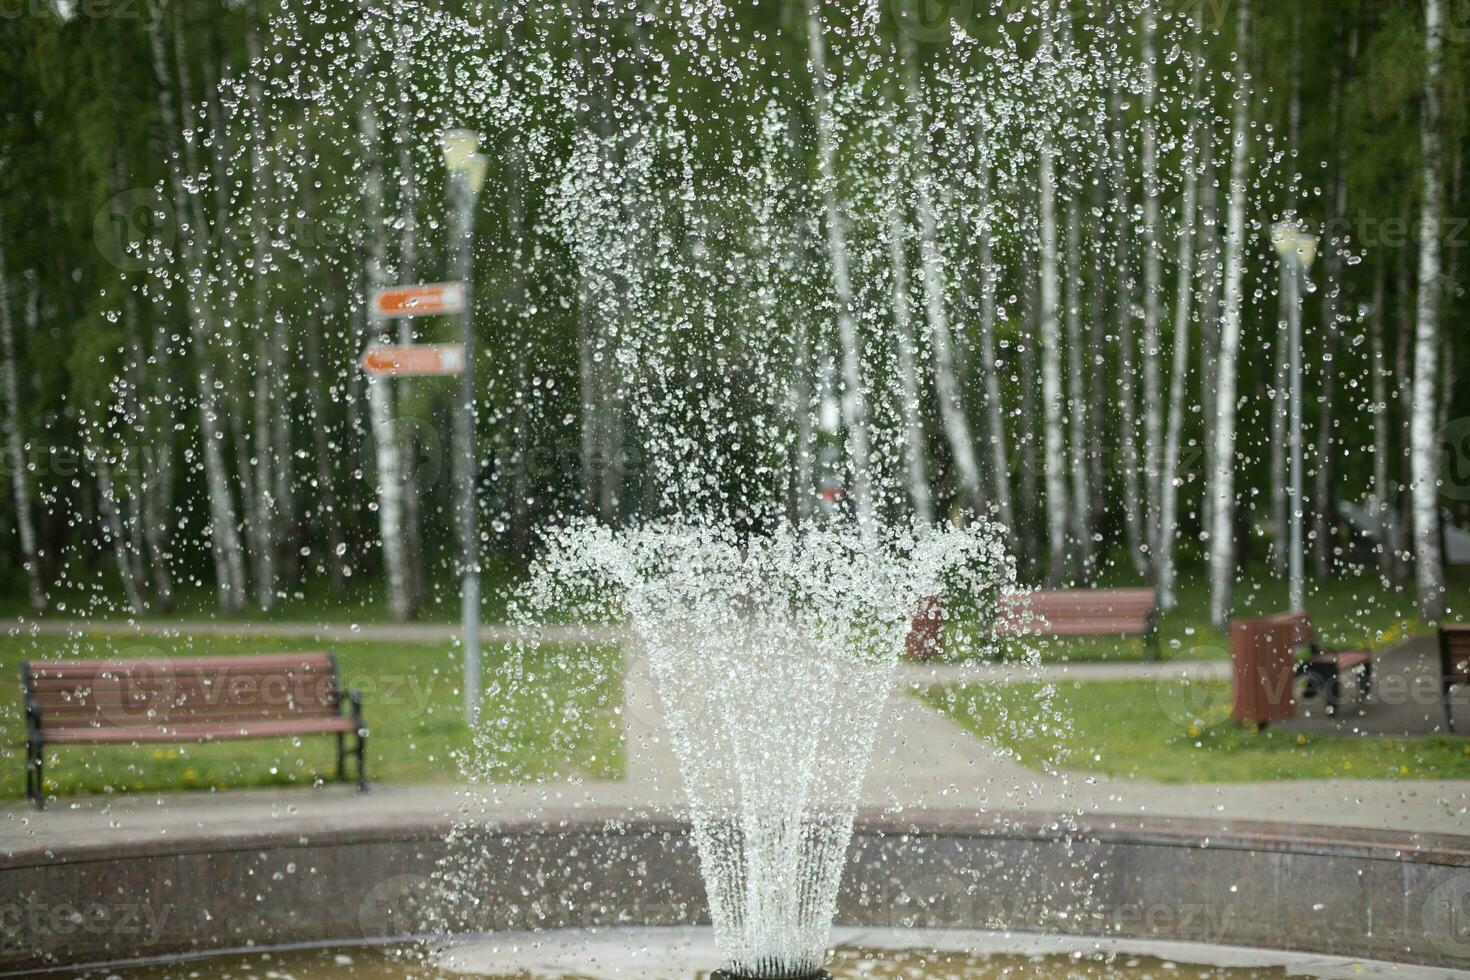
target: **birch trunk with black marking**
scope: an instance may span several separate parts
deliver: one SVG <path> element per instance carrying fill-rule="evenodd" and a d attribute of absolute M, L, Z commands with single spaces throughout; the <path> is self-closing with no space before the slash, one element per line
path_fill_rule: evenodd
<path fill-rule="evenodd" d="M 976 177 L 980 226 L 977 234 L 980 283 L 979 350 L 991 455 L 992 497 L 996 515 L 1005 528 L 1013 547 L 1016 533 L 1011 495 L 1009 448 L 1000 383 L 995 334 L 997 310 L 997 269 L 993 260 L 991 233 L 992 182 L 991 153 L 983 121 L 977 131 L 979 164 Z"/>
<path fill-rule="evenodd" d="M 902 48 L 907 61 L 906 80 L 916 181 L 916 209 L 918 217 L 921 280 L 925 304 L 927 334 L 933 359 L 936 398 L 941 423 L 958 477 L 959 496 L 974 515 L 983 513 L 984 497 L 974 443 L 955 364 L 956 358 L 947 305 L 946 278 L 933 197 L 932 176 L 928 169 L 929 145 L 923 110 L 924 106 L 912 42 L 906 40 Z"/>
<path fill-rule="evenodd" d="M 1444 617 L 1446 606 L 1439 505 L 1439 444 L 1437 422 L 1439 327 L 1442 288 L 1441 275 L 1442 168 L 1440 83 L 1443 44 L 1441 0 L 1425 0 L 1425 69 L 1421 125 L 1422 197 L 1419 243 L 1418 298 L 1416 313 L 1411 450 L 1413 463 L 1414 555 L 1420 616 L 1428 623 L 1435 624 Z"/>
<path fill-rule="evenodd" d="M 48 601 L 38 558 L 38 546 L 30 499 L 30 468 L 27 464 L 24 426 L 22 422 L 12 307 L 9 292 L 9 276 L 5 262 L 4 242 L 0 240 L 0 346 L 3 358 L 3 383 L 6 408 L 5 435 L 5 449 L 11 471 L 15 518 L 23 565 L 27 577 L 29 598 L 32 610 L 39 615 L 47 609 Z"/>
<path fill-rule="evenodd" d="M 1142 337 L 1144 466 L 1143 476 L 1145 525 L 1142 564 L 1155 572 L 1157 543 L 1161 528 L 1161 480 L 1163 448 L 1163 405 L 1161 376 L 1162 266 L 1160 235 L 1160 193 L 1158 173 L 1158 146 L 1155 115 L 1158 83 L 1156 59 L 1156 16 L 1152 0 L 1146 0 L 1141 13 L 1142 57 L 1144 80 L 1142 99 L 1141 148 L 1140 160 L 1143 190 L 1143 220 L 1141 230 L 1143 258 L 1143 333 Z"/>
<path fill-rule="evenodd" d="M 1126 549 L 1130 563 L 1140 577 L 1147 574 L 1143 551 L 1144 537 L 1144 518 L 1139 490 L 1139 457 L 1137 443 L 1137 411 L 1135 389 L 1135 359 L 1133 321 L 1134 283 L 1130 267 L 1130 235 L 1125 133 L 1120 94 L 1115 88 L 1110 97 L 1110 114 L 1112 119 L 1111 176 L 1113 199 L 1115 286 L 1115 330 L 1118 347 L 1118 397 L 1120 425 L 1118 479 L 1121 483 Z"/>
<path fill-rule="evenodd" d="M 163 48 L 160 24 L 155 19 L 149 26 L 151 53 L 157 86 L 160 115 L 170 142 L 167 158 L 173 208 L 182 259 L 190 337 L 195 354 L 202 457 L 210 513 L 208 532 L 215 569 L 218 602 L 222 609 L 236 611 L 245 607 L 246 587 L 243 555 L 223 452 L 225 433 L 219 410 L 214 370 L 210 354 L 214 332 L 210 311 L 209 282 L 203 251 L 202 209 L 184 177 L 179 118 L 175 113 L 173 90 Z"/>
<path fill-rule="evenodd" d="M 1219 630 L 1226 626 L 1230 613 L 1236 560 L 1235 539 L 1235 447 L 1239 349 L 1244 309 L 1244 270 L 1249 138 L 1250 77 L 1246 68 L 1250 25 L 1250 0 L 1239 0 L 1237 11 L 1237 57 L 1232 134 L 1232 147 L 1223 278 L 1224 296 L 1215 403 L 1215 448 L 1209 490 L 1213 498 L 1209 544 L 1210 603 L 1211 623 Z"/>
<path fill-rule="evenodd" d="M 1066 573 L 1067 544 L 1066 537 L 1069 512 L 1063 410 L 1062 364 L 1057 235 L 1055 157 L 1050 135 L 1044 135 L 1039 164 L 1039 239 L 1040 255 L 1039 338 L 1042 376 L 1044 463 L 1048 549 L 1047 578 L 1054 585 L 1061 583 Z M 1042 48 L 1050 45 L 1050 28 L 1043 28 Z"/>
<path fill-rule="evenodd" d="M 395 622 L 410 618 L 412 609 L 408 588 L 402 517 L 402 497 L 403 479 L 390 379 L 375 375 L 367 379 L 367 396 L 376 468 L 376 492 L 389 615 Z M 367 245 L 366 276 L 369 293 L 389 285 L 386 266 L 382 156 L 377 109 L 371 89 L 366 89 L 359 95 L 358 134 L 363 160 L 363 221 Z M 385 324 L 370 302 L 367 307 L 367 331 L 370 343 L 386 343 L 391 340 Z M 358 58 L 365 72 L 371 58 L 365 28 L 357 33 Z M 364 2 L 361 7 L 365 21 L 375 16 L 371 2 Z"/>
<path fill-rule="evenodd" d="M 1068 520 L 1075 571 L 1086 581 L 1090 581 L 1094 572 L 1091 523 L 1092 496 L 1090 486 L 1088 433 L 1089 421 L 1094 409 L 1090 399 L 1088 378 L 1085 367 L 1087 350 L 1082 329 L 1082 295 L 1081 210 L 1078 200 L 1072 196 L 1067 203 L 1066 288 L 1065 320 L 1067 343 L 1067 371 L 1069 378 L 1067 389 L 1068 459 L 1070 474 L 1070 511 Z"/>
<path fill-rule="evenodd" d="M 1180 484 L 1179 469 L 1187 380 L 1191 357 L 1191 326 L 1195 285 L 1194 270 L 1194 242 L 1198 185 L 1197 162 L 1194 150 L 1187 147 L 1181 165 L 1184 185 L 1179 212 L 1173 347 L 1165 441 L 1160 478 L 1160 513 L 1155 561 L 1158 602 L 1161 610 L 1172 610 L 1178 604 L 1175 589 L 1176 573 L 1174 558 L 1178 529 L 1178 511 Z"/>
<path fill-rule="evenodd" d="M 890 282 L 900 390 L 900 409 L 902 417 L 905 471 L 909 498 L 916 518 L 925 523 L 932 523 L 935 515 L 929 482 L 910 302 L 907 262 L 906 237 L 897 204 L 889 206 L 887 225 L 890 265 Z"/>
<path fill-rule="evenodd" d="M 824 208 L 829 263 L 840 346 L 841 384 L 839 403 L 846 434 L 846 453 L 848 461 L 848 489 L 857 522 L 865 532 L 872 532 L 874 516 L 870 475 L 871 459 L 866 400 L 863 387 L 861 346 L 853 305 L 853 291 L 850 278 L 846 222 L 838 185 L 833 110 L 827 74 L 826 48 L 818 0 L 812 0 L 807 12 L 807 32 L 818 146 L 818 165 Z"/>

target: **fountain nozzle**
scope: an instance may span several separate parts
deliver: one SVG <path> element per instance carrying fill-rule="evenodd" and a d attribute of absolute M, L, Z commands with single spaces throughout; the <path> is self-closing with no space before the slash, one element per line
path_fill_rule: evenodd
<path fill-rule="evenodd" d="M 718 970 L 711 974 L 710 980 L 768 980 L 768 978 L 742 975 L 723 970 Z M 796 978 L 787 978 L 787 980 L 833 980 L 832 975 L 825 969 Z"/>

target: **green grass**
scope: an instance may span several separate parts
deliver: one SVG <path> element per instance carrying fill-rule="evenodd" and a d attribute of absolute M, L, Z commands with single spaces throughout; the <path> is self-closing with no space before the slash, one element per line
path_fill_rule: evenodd
<path fill-rule="evenodd" d="M 1377 650 L 1385 648 L 1409 636 L 1428 632 L 1417 616 L 1413 587 L 1385 586 L 1375 573 L 1340 576 L 1325 582 L 1307 581 L 1306 606 L 1324 644 Z M 1160 616 L 1160 652 L 1164 659 L 1221 659 L 1228 656 L 1228 636 L 1210 625 L 1208 585 L 1203 569 L 1192 569 L 1180 578 L 1177 608 Z M 1038 638 L 1002 642 L 998 652 L 1001 659 L 1024 659 L 1029 649 L 1035 648 L 1044 662 L 1138 661 L 1144 658 L 1144 644 L 1137 638 Z M 1276 579 L 1266 567 L 1256 566 L 1242 573 L 1235 583 L 1233 617 L 1248 618 L 1285 611 L 1289 606 L 1286 582 Z M 1470 574 L 1458 569 L 1449 582 L 1450 619 L 1470 619 Z M 1099 584 L 1103 587 L 1136 587 L 1140 584 L 1115 574 Z"/>
<path fill-rule="evenodd" d="M 388 621 L 386 595 L 381 575 L 357 576 L 347 579 L 345 596 L 334 596 L 327 576 L 314 573 L 301 584 L 280 594 L 269 611 L 260 610 L 252 593 L 246 609 L 236 612 L 220 611 L 212 584 L 182 579 L 176 583 L 173 610 L 147 610 L 139 618 L 145 621 L 205 620 L 227 622 L 305 622 L 338 624 Z M 83 561 L 73 561 L 47 588 L 51 604 L 42 619 L 133 619 L 112 561 L 90 570 Z M 504 618 L 507 598 L 523 572 L 512 565 L 487 558 L 481 571 L 482 619 L 490 623 Z M 433 623 L 458 623 L 461 616 L 459 580 L 439 574 L 428 583 L 416 620 Z M 0 577 L 0 618 L 32 617 L 25 579 L 18 569 L 9 569 L 9 575 Z"/>
<path fill-rule="evenodd" d="M 1122 681 L 1058 684 L 1049 709 L 1043 711 L 1044 686 L 1037 684 L 951 686 L 927 689 L 918 696 L 979 737 L 1012 753 L 1020 763 L 1036 769 L 1052 766 L 1068 770 L 1169 783 L 1202 783 L 1341 778 L 1405 780 L 1428 779 L 1470 779 L 1470 742 L 1443 737 L 1397 738 L 1304 735 L 1273 728 L 1254 734 L 1229 719 L 1230 694 L 1227 682 L 1169 682 Z M 1063 719 L 1068 729 L 1043 731 L 1042 719 Z"/>
<path fill-rule="evenodd" d="M 520 656 L 502 645 L 483 649 L 486 698 L 483 718 L 494 736 L 487 751 L 476 752 L 477 773 L 492 781 L 520 781 L 552 776 L 613 779 L 622 778 L 620 656 L 616 648 L 542 647 Z M 345 685 L 361 690 L 371 734 L 368 749 L 368 778 L 380 782 L 456 782 L 462 779 L 457 757 L 472 749 L 472 739 L 463 718 L 459 653 L 454 645 L 353 642 L 333 645 Z M 207 744 L 51 747 L 47 750 L 46 773 L 50 791 L 63 797 L 79 793 L 106 793 L 259 786 L 308 785 L 333 778 L 336 742 L 328 736 L 295 739 L 247 740 Z M 308 642 L 281 639 L 184 637 L 164 639 L 91 636 L 84 639 L 0 637 L 0 798 L 23 796 L 25 723 L 19 683 L 19 661 L 26 659 L 215 655 L 318 649 Z"/>

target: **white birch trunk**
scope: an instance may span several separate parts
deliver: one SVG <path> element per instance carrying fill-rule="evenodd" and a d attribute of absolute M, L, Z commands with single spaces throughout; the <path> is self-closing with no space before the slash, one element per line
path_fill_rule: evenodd
<path fill-rule="evenodd" d="M 893 204 L 888 211 L 888 231 L 895 344 L 898 356 L 901 404 L 903 420 L 905 465 L 909 495 L 915 516 L 924 523 L 932 523 L 935 515 L 930 491 L 911 314 L 904 230 L 897 206 Z"/>
<path fill-rule="evenodd" d="M 120 580 L 131 611 L 134 615 L 141 615 L 146 609 L 139 583 L 136 566 L 129 554 L 129 539 L 123 524 L 117 491 L 112 481 L 110 467 L 101 450 L 94 445 L 88 445 L 87 454 L 93 461 L 98 486 L 99 506 L 114 553 L 118 568 Z"/>
<path fill-rule="evenodd" d="M 1198 319 L 1201 325 L 1199 369 L 1200 379 L 1199 397 L 1203 453 L 1200 510 L 1201 527 L 1207 532 L 1213 525 L 1212 513 L 1213 497 L 1209 490 L 1209 478 L 1214 470 L 1214 409 L 1216 398 L 1216 369 L 1223 279 L 1215 157 L 1216 145 L 1212 113 L 1207 113 L 1202 121 L 1203 186 L 1200 195 L 1199 257 L 1201 284 Z"/>
<path fill-rule="evenodd" d="M 1049 136 L 1045 136 L 1041 150 L 1039 182 L 1040 281 L 1039 338 L 1042 376 L 1044 464 L 1048 542 L 1047 578 L 1053 584 L 1060 584 L 1064 575 L 1067 554 L 1066 533 L 1069 510 L 1068 502 L 1061 369 L 1061 332 L 1059 318 L 1059 289 L 1054 155 Z M 1044 33 L 1042 44 L 1047 47 L 1050 38 Z"/>
<path fill-rule="evenodd" d="M 1170 377 L 1168 411 L 1160 484 L 1161 490 L 1159 528 L 1155 561 L 1158 601 L 1161 609 L 1167 611 L 1176 607 L 1174 554 L 1178 528 L 1179 468 L 1187 379 L 1191 356 L 1190 328 L 1193 315 L 1195 222 L 1198 193 L 1197 162 L 1193 151 L 1187 149 L 1182 163 L 1184 186 L 1179 213 L 1177 267 L 1172 367 Z"/>
<path fill-rule="evenodd" d="M 1142 547 L 1144 538 L 1142 504 L 1139 493 L 1139 459 L 1137 443 L 1137 414 L 1135 390 L 1135 358 L 1133 324 L 1133 277 L 1129 266 L 1130 254 L 1126 157 L 1120 94 L 1115 89 L 1112 94 L 1110 108 L 1113 121 L 1111 165 L 1112 173 L 1116 292 L 1115 302 L 1116 334 L 1120 350 L 1118 367 L 1120 418 L 1121 425 L 1119 478 L 1122 482 L 1126 548 L 1130 562 L 1141 577 L 1147 573 Z"/>
<path fill-rule="evenodd" d="M 1011 497 L 1009 449 L 999 377 L 995 331 L 997 311 L 997 270 L 992 259 L 991 224 L 990 217 L 992 181 L 987 133 L 982 122 L 978 128 L 979 165 L 976 177 L 979 197 L 978 210 L 982 224 L 978 229 L 978 257 L 981 280 L 979 343 L 990 448 L 995 512 L 1014 546 L 1016 529 Z"/>
<path fill-rule="evenodd" d="M 367 380 L 367 395 L 376 466 L 376 490 L 389 614 L 394 621 L 408 620 L 412 611 L 408 589 L 404 535 L 402 531 L 402 477 L 391 381 L 375 375 Z M 364 156 L 364 218 L 368 250 L 366 275 L 369 291 L 387 286 L 382 159 L 377 111 L 370 88 L 362 92 L 358 115 L 359 135 Z M 368 305 L 367 321 L 369 342 L 388 342 L 387 326 Z M 370 57 L 364 31 L 358 31 L 358 57 L 365 65 Z M 365 20 L 373 16 L 371 0 L 361 4 Z"/>
<path fill-rule="evenodd" d="M 1142 51 L 1145 76 L 1142 99 L 1141 158 L 1143 193 L 1143 223 L 1141 231 L 1143 254 L 1143 296 L 1144 318 L 1142 337 L 1145 523 L 1143 566 L 1148 567 L 1155 565 L 1158 538 L 1160 534 L 1163 414 L 1161 371 L 1162 270 L 1160 234 L 1160 199 L 1155 108 L 1158 84 L 1156 61 L 1156 17 L 1152 0 L 1146 0 L 1141 17 Z"/>
<path fill-rule="evenodd" d="M 11 470 L 17 529 L 32 610 L 39 615 L 46 610 L 48 602 L 39 564 L 37 540 L 30 500 L 29 467 L 26 460 L 24 428 L 22 422 L 8 274 L 6 270 L 3 242 L 0 242 L 0 344 L 3 348 L 3 383 L 6 406 L 5 449 Z"/>
<path fill-rule="evenodd" d="M 1442 0 L 1425 0 L 1425 71 L 1421 128 L 1422 180 L 1423 193 L 1419 239 L 1418 297 L 1416 313 L 1412 417 L 1411 421 L 1412 485 L 1416 581 L 1421 618 L 1432 624 L 1442 620 L 1446 607 L 1439 507 L 1439 446 L 1437 424 L 1439 319 L 1441 302 L 1440 229 L 1442 217 L 1440 76 L 1442 69 Z"/>
<path fill-rule="evenodd" d="M 833 113 L 827 76 L 826 49 L 818 0 L 812 0 L 807 12 L 808 44 L 817 125 L 819 174 L 822 186 L 830 269 L 836 309 L 842 380 L 839 402 L 846 433 L 846 452 L 848 459 L 848 489 L 857 522 L 866 533 L 875 529 L 870 475 L 871 459 L 866 402 L 862 379 L 860 342 L 853 306 L 845 219 L 838 193 Z"/>
<path fill-rule="evenodd" d="M 1067 201 L 1066 302 L 1067 372 L 1069 376 L 1067 415 L 1069 434 L 1068 449 L 1071 481 L 1069 526 L 1073 541 L 1078 569 L 1085 580 L 1090 581 L 1094 572 L 1091 523 L 1091 500 L 1088 437 L 1090 416 L 1093 410 L 1088 393 L 1089 384 L 1085 364 L 1087 350 L 1082 329 L 1081 207 L 1077 199 L 1073 197 Z"/>
<path fill-rule="evenodd" d="M 983 512 L 984 502 L 980 469 L 956 367 L 956 357 L 947 304 L 944 265 L 935 210 L 932 176 L 929 167 L 929 143 L 923 109 L 924 104 L 912 41 L 905 35 L 902 50 L 906 66 L 906 83 L 916 184 L 916 209 L 919 221 L 921 276 L 925 305 L 927 333 L 933 357 L 936 399 L 941 423 L 958 476 L 959 494 L 971 511 L 977 515 Z"/>
<path fill-rule="evenodd" d="M 1209 543 L 1210 605 L 1212 624 L 1219 630 L 1226 626 L 1230 612 L 1236 560 L 1235 545 L 1235 436 L 1238 361 L 1244 305 L 1244 269 L 1249 133 L 1250 83 L 1246 65 L 1250 22 L 1250 0 L 1239 0 L 1237 15 L 1237 84 L 1235 95 L 1223 284 L 1224 288 L 1223 315 L 1218 359 L 1215 416 L 1215 448 L 1209 490 L 1213 498 Z"/>
<path fill-rule="evenodd" d="M 155 20 L 150 25 L 150 41 L 161 117 L 171 145 L 167 155 L 174 210 L 186 269 L 184 275 L 190 333 L 197 364 L 196 377 L 201 433 L 201 444 L 210 514 L 208 529 L 215 569 L 218 599 L 221 608 L 234 611 L 244 608 L 246 587 L 243 554 L 223 454 L 225 435 L 218 408 L 213 367 L 210 357 L 212 328 L 206 291 L 208 280 L 200 237 L 205 232 L 199 223 L 202 211 L 185 182 L 178 142 L 182 131 L 175 110 L 159 25 Z"/>

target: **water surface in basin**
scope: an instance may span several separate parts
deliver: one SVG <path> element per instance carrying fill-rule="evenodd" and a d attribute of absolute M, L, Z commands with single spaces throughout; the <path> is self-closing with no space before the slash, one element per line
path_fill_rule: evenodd
<path fill-rule="evenodd" d="M 81 976 L 122 980 L 337 980 L 350 977 L 371 980 L 461 980 L 468 976 L 518 980 L 607 980 L 626 977 L 641 980 L 707 980 L 717 959 L 701 940 L 661 942 L 657 936 L 629 940 L 625 935 L 614 941 L 487 939 L 433 953 L 414 945 L 301 949 L 228 955 L 127 968 L 110 968 Z M 833 952 L 827 967 L 835 980 L 1097 980 L 1127 977 L 1136 980 L 1260 980 L 1298 975 L 1278 966 L 1209 966 L 1119 952 L 977 952 L 882 948 L 843 944 Z"/>

